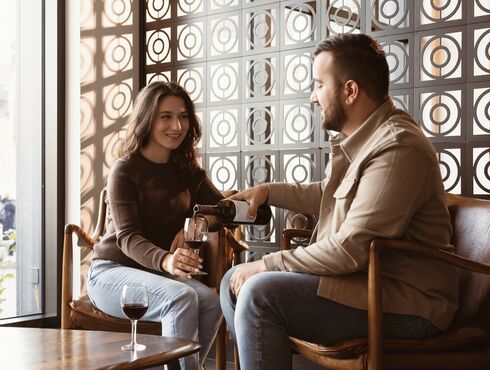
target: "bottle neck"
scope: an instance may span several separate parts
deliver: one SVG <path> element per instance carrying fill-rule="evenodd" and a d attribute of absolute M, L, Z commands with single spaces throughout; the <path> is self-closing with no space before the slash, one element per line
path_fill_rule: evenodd
<path fill-rule="evenodd" d="M 196 204 L 193 209 L 194 213 L 197 214 L 210 215 L 214 215 L 217 213 L 216 206 L 212 205 L 202 205 Z"/>

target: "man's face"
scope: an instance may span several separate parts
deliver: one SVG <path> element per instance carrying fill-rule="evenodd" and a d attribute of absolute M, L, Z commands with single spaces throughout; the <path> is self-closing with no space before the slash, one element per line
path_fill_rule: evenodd
<path fill-rule="evenodd" d="M 322 52 L 315 57 L 313 64 L 313 69 L 314 89 L 310 98 L 311 102 L 320 106 L 322 114 L 322 128 L 325 130 L 331 130 L 341 132 L 347 120 L 347 116 L 342 102 L 341 93 L 341 89 L 333 75 L 333 55 L 329 52 Z"/>

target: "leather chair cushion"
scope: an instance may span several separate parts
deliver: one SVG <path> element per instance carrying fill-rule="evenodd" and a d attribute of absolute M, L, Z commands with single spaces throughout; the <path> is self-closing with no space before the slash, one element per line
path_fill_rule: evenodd
<path fill-rule="evenodd" d="M 386 339 L 384 342 L 384 351 L 390 353 L 402 352 L 419 353 L 425 353 L 446 352 L 467 349 L 480 348 L 488 344 L 488 333 L 481 329 L 473 327 L 462 328 L 449 330 L 437 336 L 421 340 L 395 339 Z M 300 340 L 296 338 L 290 337 L 290 341 L 294 349 L 300 347 L 321 356 L 327 356 L 333 358 L 343 359 L 356 357 L 367 351 L 367 338 L 356 338 L 329 345 L 320 345 Z"/>
<path fill-rule="evenodd" d="M 97 330 L 123 332 L 130 332 L 131 328 L 129 319 L 122 319 L 110 316 L 99 310 L 92 304 L 87 294 L 83 294 L 79 299 L 71 301 L 70 305 L 72 309 L 70 313 L 70 319 L 74 328 L 82 328 L 92 330 Z M 138 321 L 138 333 L 147 334 L 161 335 L 161 324 L 159 323 L 143 321 Z"/>

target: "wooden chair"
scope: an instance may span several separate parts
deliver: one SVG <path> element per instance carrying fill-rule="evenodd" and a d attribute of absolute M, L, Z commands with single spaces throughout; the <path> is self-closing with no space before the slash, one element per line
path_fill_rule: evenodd
<path fill-rule="evenodd" d="M 73 233 L 79 238 L 79 245 L 92 251 L 95 244 L 104 235 L 106 223 L 106 193 L 104 189 L 100 195 L 98 216 L 95 230 L 90 237 L 80 226 L 72 224 L 65 225 L 63 256 L 62 279 L 61 326 L 64 329 L 81 329 L 124 332 L 129 333 L 131 329 L 129 321 L 110 316 L 97 309 L 91 302 L 86 292 L 74 300 L 72 294 L 72 260 Z M 204 257 L 204 269 L 209 273 L 204 278 L 204 282 L 219 293 L 220 282 L 225 272 L 230 268 L 233 263 L 238 263 L 240 252 L 248 248 L 245 243 L 237 241 L 228 229 L 223 228 L 218 232 L 210 233 Z M 216 355 L 216 370 L 226 370 L 226 326 L 223 320 L 215 341 Z M 141 321 L 138 325 L 138 333 L 161 335 L 161 323 Z"/>
<path fill-rule="evenodd" d="M 398 240 L 376 239 L 371 243 L 368 273 L 368 338 L 358 338 L 329 345 L 310 343 L 290 336 L 290 344 L 293 350 L 313 362 L 331 369 L 367 369 L 371 370 L 390 369 L 490 369 L 490 224 L 490 201 L 482 200 L 447 194 L 448 203 L 453 227 L 453 243 L 456 247 L 456 255 L 440 250 L 435 250 L 413 243 Z M 435 337 L 423 340 L 407 340 L 383 339 L 382 330 L 381 262 L 380 257 L 384 249 L 407 250 L 451 264 L 462 269 L 459 280 L 460 306 L 451 327 Z M 311 236 L 311 230 L 291 230 L 284 230 L 281 243 L 281 249 L 289 249 L 294 238 L 303 238 Z"/>

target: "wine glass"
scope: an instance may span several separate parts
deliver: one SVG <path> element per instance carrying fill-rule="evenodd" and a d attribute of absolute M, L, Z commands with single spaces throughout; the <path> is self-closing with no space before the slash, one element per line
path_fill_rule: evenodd
<path fill-rule="evenodd" d="M 208 223 L 206 218 L 198 216 L 191 218 L 186 218 L 184 226 L 184 239 L 185 241 L 195 253 L 199 255 L 200 249 L 204 246 L 207 241 L 208 237 Z M 207 275 L 207 272 L 201 271 L 191 272 L 191 275 Z"/>
<path fill-rule="evenodd" d="M 120 301 L 121 308 L 125 316 L 131 320 L 131 343 L 128 344 L 121 347 L 122 350 L 127 351 L 140 351 L 146 349 L 145 345 L 136 343 L 136 333 L 137 321 L 146 313 L 148 306 L 148 295 L 146 286 L 144 284 L 134 283 L 129 284 L 125 284 L 121 292 Z"/>

